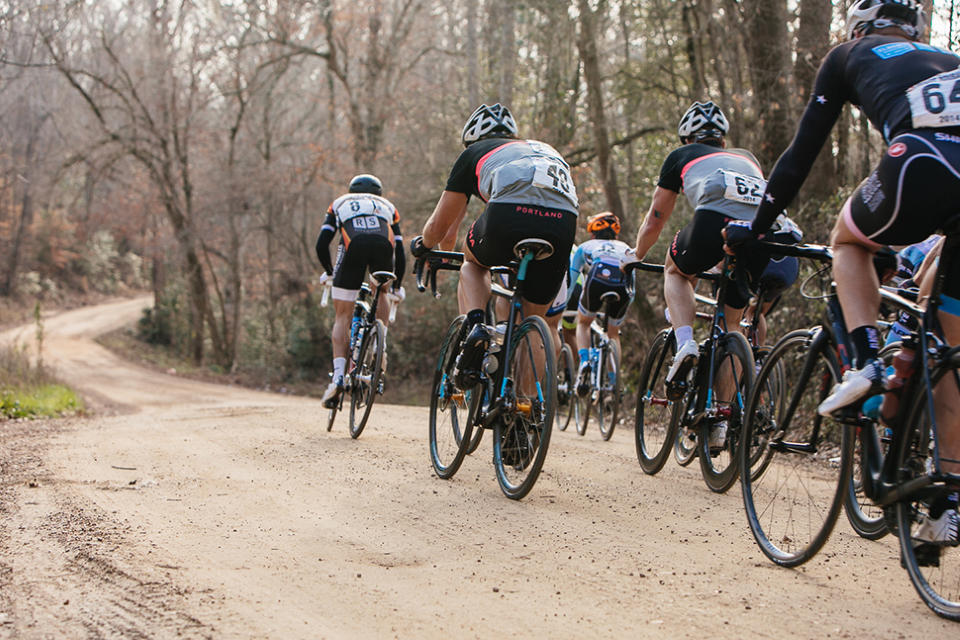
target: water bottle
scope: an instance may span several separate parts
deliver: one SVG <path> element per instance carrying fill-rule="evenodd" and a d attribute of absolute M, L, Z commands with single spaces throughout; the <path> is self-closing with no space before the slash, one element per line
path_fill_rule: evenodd
<path fill-rule="evenodd" d="M 492 333 L 491 345 L 488 351 L 492 354 L 497 352 L 501 349 L 505 339 L 505 335 L 507 326 L 507 322 L 502 322 L 497 324 Z"/>
<path fill-rule="evenodd" d="M 911 339 L 904 341 L 900 352 L 895 355 L 893 362 L 894 373 L 888 377 L 886 383 L 886 389 L 880 410 L 880 418 L 882 423 L 888 427 L 892 427 L 898 411 L 902 388 L 913 372 L 913 363 L 916 345 Z"/>

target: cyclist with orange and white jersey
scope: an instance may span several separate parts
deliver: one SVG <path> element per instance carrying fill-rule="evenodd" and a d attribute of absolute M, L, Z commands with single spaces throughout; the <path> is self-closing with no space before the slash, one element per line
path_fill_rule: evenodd
<path fill-rule="evenodd" d="M 351 317 L 358 294 L 367 272 L 384 271 L 395 272 L 396 278 L 392 285 L 393 290 L 402 297 L 401 281 L 405 270 L 405 258 L 398 211 L 392 203 L 382 196 L 382 183 L 376 176 L 362 173 L 351 180 L 348 194 L 339 197 L 329 206 L 316 246 L 317 257 L 326 272 L 320 278 L 321 285 L 332 279 L 332 295 L 336 317 L 332 334 L 333 356 L 333 378 L 323 397 L 323 405 L 328 408 L 335 407 L 344 388 L 344 376 L 349 346 Z M 335 267 L 331 262 L 329 245 L 339 230 L 340 236 Z M 386 327 L 389 320 L 389 305 L 381 300 L 377 312 Z"/>

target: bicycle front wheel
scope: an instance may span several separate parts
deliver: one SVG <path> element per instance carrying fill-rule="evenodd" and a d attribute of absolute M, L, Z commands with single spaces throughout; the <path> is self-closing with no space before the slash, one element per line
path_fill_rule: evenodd
<path fill-rule="evenodd" d="M 502 491 L 508 498 L 519 500 L 528 494 L 539 477 L 549 444 L 556 406 L 555 402 L 557 374 L 556 356 L 552 344 L 548 327 L 541 317 L 527 317 L 519 326 L 512 340 L 505 387 L 501 414 L 496 422 L 494 444 L 494 461 L 497 479 Z"/>
<path fill-rule="evenodd" d="M 635 415 L 635 437 L 637 456 L 642 470 L 649 475 L 654 475 L 660 471 L 665 463 L 676 436 L 678 417 L 676 403 L 667 398 L 666 376 L 676 351 L 674 336 L 672 330 L 663 330 L 657 335 L 646 354 L 639 379 Z"/>
<path fill-rule="evenodd" d="M 576 412 L 575 386 L 576 380 L 576 370 L 574 364 L 572 349 L 568 344 L 564 344 L 561 350 L 558 366 L 557 401 L 559 415 L 558 416 L 557 426 L 560 431 L 565 431 Z"/>
<path fill-rule="evenodd" d="M 819 329 L 795 331 L 783 337 L 765 360 L 747 404 L 740 450 L 740 476 L 746 513 L 751 532 L 764 554 L 776 564 L 789 567 L 799 566 L 813 557 L 826 542 L 838 519 L 852 464 L 852 431 L 831 418 L 820 417 L 816 409 L 841 377 L 830 337 Z M 770 398 L 768 394 L 780 384 L 785 391 L 782 404 Z M 762 469 L 751 463 L 760 458 L 758 449 L 769 449 Z M 782 383 L 769 384 L 771 376 L 783 374 Z"/>
<path fill-rule="evenodd" d="M 432 464 L 437 475 L 443 479 L 452 478 L 461 466 L 468 447 L 473 426 L 469 418 L 476 413 L 470 410 L 481 395 L 473 390 L 463 390 L 456 386 L 452 374 L 453 365 L 460 348 L 460 329 L 466 319 L 466 315 L 461 315 L 452 322 L 443 340 L 436 366 L 431 394 L 429 418 L 429 445 Z"/>
<path fill-rule="evenodd" d="M 718 414 L 715 418 L 706 418 L 701 421 L 698 442 L 701 470 L 706 484 L 713 492 L 724 493 L 737 481 L 739 465 L 739 447 L 746 402 L 754 383 L 755 373 L 752 349 L 744 336 L 738 332 L 728 332 L 719 338 L 715 353 L 712 391 L 712 403 Z"/>
<path fill-rule="evenodd" d="M 385 328 L 381 320 L 377 319 L 364 333 L 359 352 L 358 361 L 352 374 L 349 429 L 351 437 L 355 439 L 359 437 L 365 427 L 378 392 L 382 374 L 382 363 L 385 346 Z"/>
<path fill-rule="evenodd" d="M 601 435 L 605 441 L 609 441 L 614 431 L 618 419 L 620 400 L 620 351 L 616 343 L 608 342 L 601 353 L 600 364 L 600 385 L 598 399 L 598 420 Z"/>
<path fill-rule="evenodd" d="M 950 495 L 960 491 L 960 476 L 954 476 L 954 482 L 935 482 L 909 495 L 895 505 L 897 528 L 899 533 L 902 563 L 906 567 L 911 581 L 923 602 L 940 617 L 960 622 L 960 545 L 921 543 L 917 538 L 919 529 L 927 519 L 939 517 L 944 508 L 956 507 L 956 502 L 949 502 Z M 935 447 L 926 388 L 914 394 L 906 424 L 910 426 L 901 437 L 903 441 L 898 443 L 897 468 L 901 472 L 900 484 L 922 478 L 933 468 Z M 960 408 L 960 366 L 954 358 L 939 366 L 932 372 L 931 385 L 938 434 L 942 437 L 944 432 L 956 427 L 958 406 Z"/>

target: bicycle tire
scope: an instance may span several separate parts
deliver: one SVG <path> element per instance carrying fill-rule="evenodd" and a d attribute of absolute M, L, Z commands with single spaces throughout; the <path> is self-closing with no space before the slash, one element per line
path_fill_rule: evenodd
<path fill-rule="evenodd" d="M 872 501 L 865 497 L 861 488 L 861 454 L 860 450 L 861 438 L 857 437 L 854 443 L 853 468 L 848 489 L 844 497 L 844 508 L 847 519 L 853 529 L 860 537 L 870 540 L 878 540 L 887 535 L 890 531 L 881 508 L 873 505 Z M 899 351 L 901 347 L 901 342 L 896 342 L 882 348 L 879 355 L 886 367 L 892 365 L 893 358 Z M 877 429 L 883 452 L 885 457 L 889 443 L 889 439 L 886 435 L 886 428 L 876 422 L 871 428 Z"/>
<path fill-rule="evenodd" d="M 702 419 L 698 435 L 698 455 L 704 482 L 713 492 L 723 493 L 729 490 L 738 479 L 739 463 L 739 446 L 745 406 L 755 380 L 753 351 L 743 334 L 736 332 L 727 332 L 718 339 L 715 353 L 713 385 L 711 396 L 719 408 L 729 409 L 729 416 L 725 417 L 726 435 L 723 445 L 719 447 L 711 447 L 709 442 L 711 428 L 721 421 L 710 419 Z M 728 375 L 733 375 L 733 385 L 728 384 Z"/>
<path fill-rule="evenodd" d="M 765 417 L 778 415 L 783 406 L 786 387 L 782 362 L 776 362 L 762 383 L 766 385 L 757 408 L 758 416 L 758 424 L 765 424 L 764 428 L 754 428 L 751 446 L 751 451 L 748 462 L 751 474 L 755 478 L 765 470 L 772 456 L 772 451 L 768 446 L 770 421 L 764 422 Z M 772 351 L 771 347 L 764 346 L 753 349 L 758 372 L 767 357 Z M 756 383 L 760 384 L 759 377 Z"/>
<path fill-rule="evenodd" d="M 690 465 L 697 456 L 697 449 L 698 451 L 696 436 L 694 431 L 694 439 L 690 440 L 682 429 L 676 428 L 675 433 L 674 446 L 673 450 L 675 459 L 680 466 L 685 467 Z"/>
<path fill-rule="evenodd" d="M 331 431 L 335 421 L 336 415 L 338 410 L 337 408 L 333 408 L 328 410 L 328 414 L 326 430 L 329 432 Z"/>
<path fill-rule="evenodd" d="M 429 446 L 431 459 L 436 475 L 442 479 L 451 479 L 459 469 L 465 457 L 473 427 L 470 417 L 476 414 L 474 404 L 479 398 L 479 394 L 474 394 L 473 390 L 465 391 L 456 386 L 451 373 L 452 366 L 459 351 L 459 337 L 461 326 L 466 320 L 466 315 L 461 315 L 452 322 L 443 339 L 434 373 L 434 378 L 431 393 L 429 420 Z"/>
<path fill-rule="evenodd" d="M 665 463 L 676 436 L 678 409 L 677 403 L 669 400 L 666 393 L 666 376 L 676 351 L 675 339 L 672 330 L 666 329 L 657 334 L 644 359 L 639 379 L 635 415 L 635 443 L 639 463 L 643 471 L 649 475 L 654 475 L 660 471 Z"/>
<path fill-rule="evenodd" d="M 819 328 L 815 330 L 797 330 L 781 338 L 765 361 L 748 401 L 742 437 L 740 476 L 746 515 L 752 533 L 762 552 L 773 562 L 781 566 L 796 567 L 810 560 L 825 544 L 838 519 L 852 464 L 852 430 L 831 419 L 819 416 L 816 409 L 840 378 L 840 371 L 830 338 Z M 766 380 L 779 362 L 782 366 L 788 396 L 776 416 L 764 416 L 757 408 L 763 404 L 762 395 L 767 392 Z M 757 438 L 767 437 L 772 456 L 761 473 L 751 473 L 750 457 Z"/>
<path fill-rule="evenodd" d="M 944 495 L 960 490 L 960 483 L 938 483 L 906 497 L 895 504 L 897 530 L 900 534 L 901 563 L 906 567 L 911 582 L 923 602 L 939 616 L 954 621 L 960 621 L 960 546 L 915 545 L 913 535 L 927 510 L 929 503 Z M 906 423 L 912 427 L 901 431 L 896 468 L 901 470 L 899 481 L 903 483 L 925 475 L 934 452 L 927 389 L 920 389 L 913 396 Z M 931 387 L 934 391 L 934 401 L 955 410 L 960 400 L 960 365 L 953 358 L 938 366 L 931 374 Z M 950 423 L 938 420 L 938 427 Z"/>
<path fill-rule="evenodd" d="M 601 353 L 600 364 L 600 387 L 598 391 L 597 414 L 600 432 L 604 441 L 609 441 L 615 429 L 619 413 L 621 380 L 620 365 L 621 361 L 619 347 L 612 341 L 606 344 Z"/>
<path fill-rule="evenodd" d="M 586 432 L 591 413 L 592 405 L 592 392 L 585 396 L 581 396 L 577 393 L 575 394 L 576 412 L 576 431 L 579 436 L 584 436 Z"/>
<path fill-rule="evenodd" d="M 358 356 L 358 360 L 351 375 L 350 393 L 351 397 L 349 421 L 349 430 L 351 437 L 355 439 L 360 436 L 367 422 L 378 392 L 378 388 L 382 374 L 382 363 L 385 344 L 385 328 L 383 322 L 378 319 L 364 331 Z"/>
<path fill-rule="evenodd" d="M 556 407 L 556 355 L 548 327 L 542 317 L 532 316 L 525 319 L 518 327 L 512 339 L 511 356 L 508 370 L 510 375 L 505 386 L 506 393 L 512 393 L 516 399 L 517 410 L 510 415 L 502 412 L 495 425 L 494 458 L 497 480 L 504 495 L 513 500 L 520 500 L 528 494 L 539 477 L 549 445 Z"/>
<path fill-rule="evenodd" d="M 560 358 L 558 362 L 558 372 L 557 395 L 558 413 L 557 428 L 561 431 L 565 431 L 576 412 L 576 405 L 575 394 L 576 370 L 574 364 L 572 349 L 568 344 L 564 344 L 561 349 Z"/>

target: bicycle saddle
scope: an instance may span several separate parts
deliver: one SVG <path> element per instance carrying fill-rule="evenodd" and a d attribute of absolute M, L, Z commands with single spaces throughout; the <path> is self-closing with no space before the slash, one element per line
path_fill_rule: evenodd
<path fill-rule="evenodd" d="M 554 249 L 551 243 L 545 240 L 536 238 L 530 238 L 521 241 L 516 244 L 514 248 L 514 254 L 521 259 L 525 253 L 533 253 L 533 260 L 543 260 L 553 255 Z"/>
<path fill-rule="evenodd" d="M 617 302 L 620 298 L 620 294 L 616 292 L 612 291 L 608 291 L 600 296 L 601 302 L 607 302 L 605 301 L 613 302 Z"/>
<path fill-rule="evenodd" d="M 383 285 L 388 283 L 396 279 L 396 275 L 394 273 L 387 271 L 377 271 L 370 274 L 371 276 L 378 284 Z"/>

